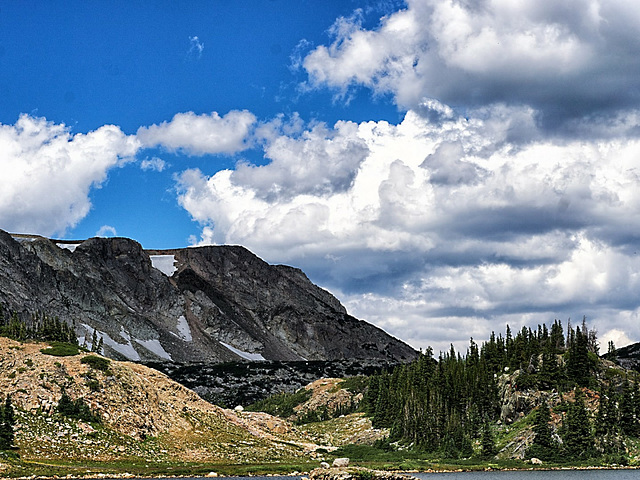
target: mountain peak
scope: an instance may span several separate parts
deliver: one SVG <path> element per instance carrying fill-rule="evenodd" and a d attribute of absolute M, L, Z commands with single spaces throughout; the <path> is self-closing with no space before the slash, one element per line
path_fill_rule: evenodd
<path fill-rule="evenodd" d="M 0 303 L 8 311 L 16 311 L 25 321 L 38 311 L 75 325 L 80 343 L 89 342 L 94 334 L 103 339 L 105 353 L 113 358 L 138 361 L 217 362 L 257 359 L 289 360 L 386 359 L 394 362 L 412 360 L 417 354 L 412 348 L 374 326 L 349 315 L 343 305 L 329 292 L 313 284 L 301 270 L 283 265 L 270 265 L 242 246 L 209 246 L 164 250 L 144 250 L 138 242 L 127 238 L 92 238 L 82 241 L 51 240 L 36 236 L 0 233 Z"/>

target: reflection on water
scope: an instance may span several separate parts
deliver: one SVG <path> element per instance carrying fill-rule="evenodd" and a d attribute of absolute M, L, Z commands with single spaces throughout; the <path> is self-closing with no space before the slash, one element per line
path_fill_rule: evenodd
<path fill-rule="evenodd" d="M 420 480 L 579 480 L 640 480 L 640 470 L 625 469 L 627 470 L 565 470 L 543 471 L 496 471 L 464 472 L 426 473 L 413 473 L 409 474 Z M 221 480 L 301 480 L 304 476 L 263 476 L 241 477 L 220 477 Z M 183 477 L 182 480 L 203 480 L 204 477 Z M 164 480 L 160 478 L 147 480 Z"/>
<path fill-rule="evenodd" d="M 421 480 L 434 480 L 438 479 L 445 480 L 579 480 L 636 480 L 640 479 L 640 470 L 555 470 L 551 471 L 506 471 L 472 472 L 432 473 L 423 473 L 411 474 Z"/>

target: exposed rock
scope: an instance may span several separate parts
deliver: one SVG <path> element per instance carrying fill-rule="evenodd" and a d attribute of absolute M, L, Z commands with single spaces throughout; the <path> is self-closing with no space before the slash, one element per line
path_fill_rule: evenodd
<path fill-rule="evenodd" d="M 346 457 L 343 457 L 334 459 L 332 466 L 332 467 L 339 468 L 344 468 L 349 466 L 350 459 Z"/>
<path fill-rule="evenodd" d="M 351 316 L 334 296 L 310 282 L 303 272 L 291 267 L 269 265 L 244 248 L 237 246 L 212 246 L 147 252 L 137 242 L 124 238 L 93 238 L 80 242 L 55 241 L 40 237 L 17 236 L 18 240 L 0 230 L 0 304 L 26 319 L 36 312 L 43 312 L 74 324 L 80 340 L 90 342 L 95 328 L 103 340 L 105 354 L 113 358 L 138 361 L 221 362 L 262 359 L 289 360 L 383 359 L 393 361 L 409 361 L 418 355 L 413 349 L 374 326 Z"/>
<path fill-rule="evenodd" d="M 149 363 L 148 365 L 163 372 L 171 378 L 193 390 L 206 400 L 222 406 L 248 405 L 269 396 L 283 392 L 291 393 L 319 379 L 337 377 L 342 378 L 361 375 L 374 375 L 397 364 L 386 360 L 367 359 L 363 360 L 306 361 L 286 362 L 278 361 L 240 362 L 220 364 L 205 364 L 199 363 L 184 365 L 169 363 Z"/>
<path fill-rule="evenodd" d="M 397 472 L 373 470 L 365 468 L 331 468 L 327 469 L 323 468 L 319 468 L 311 471 L 309 475 L 310 480 L 357 480 L 366 479 L 393 480 L 415 480 L 415 477 Z"/>
<path fill-rule="evenodd" d="M 613 360 L 624 368 L 633 369 L 640 372 L 640 342 L 617 349 L 611 354 L 605 354 L 604 357 Z"/>
<path fill-rule="evenodd" d="M 531 464 L 538 465 L 542 465 L 543 463 L 543 461 L 535 457 L 532 457 L 530 460 Z"/>

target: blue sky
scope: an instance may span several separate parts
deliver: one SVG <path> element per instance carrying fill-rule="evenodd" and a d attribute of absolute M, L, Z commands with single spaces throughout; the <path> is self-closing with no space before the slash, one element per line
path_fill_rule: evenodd
<path fill-rule="evenodd" d="M 315 1 L 264 0 L 236 2 L 0 2 L 0 229 L 65 238 L 116 235 L 137 239 L 147 248 L 168 248 L 199 244 L 241 243 L 271 263 L 286 263 L 302 268 L 313 280 L 336 294 L 354 315 L 369 320 L 417 347 L 464 346 L 470 336 L 482 341 L 491 331 L 585 316 L 598 329 L 603 344 L 612 339 L 619 345 L 640 340 L 638 232 L 640 228 L 640 12 L 623 0 L 591 0 L 503 2 L 499 0 Z"/>

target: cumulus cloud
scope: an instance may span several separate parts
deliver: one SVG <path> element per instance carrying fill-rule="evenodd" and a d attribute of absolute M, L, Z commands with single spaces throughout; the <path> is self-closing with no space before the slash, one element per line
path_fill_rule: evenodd
<path fill-rule="evenodd" d="M 631 340 L 640 340 L 627 321 L 640 313 L 637 276 L 640 260 L 634 253 L 640 221 L 640 172 L 636 166 L 640 140 L 623 138 L 599 140 L 548 140 L 534 131 L 527 144 L 518 143 L 513 125 L 529 125 L 535 130 L 534 111 L 526 107 L 486 106 L 458 117 L 444 105 L 432 103 L 424 107 L 444 112 L 435 119 L 410 110 L 398 126 L 382 121 L 357 124 L 340 122 L 332 128 L 316 125 L 291 135 L 273 134 L 264 148 L 272 162 L 262 167 L 242 166 L 210 176 L 191 169 L 178 176 L 179 203 L 202 225 L 201 243 L 240 243 L 271 261 L 295 264 L 344 299 L 352 313 L 375 322 L 415 346 L 445 348 L 451 340 L 462 346 L 471 334 L 478 339 L 487 338 L 491 330 L 502 331 L 506 322 L 514 326 L 587 315 L 601 332 L 618 329 Z"/>
<path fill-rule="evenodd" d="M 108 124 L 86 134 L 72 134 L 69 128 L 63 124 L 56 124 L 43 118 L 22 114 L 14 125 L 0 125 L 0 164 L 2 171 L 0 178 L 0 228 L 16 232 L 38 233 L 43 235 L 62 234 L 69 228 L 74 226 L 87 215 L 91 207 L 89 193 L 92 188 L 99 188 L 106 179 L 109 170 L 121 166 L 132 159 L 140 146 L 134 137 L 125 135 L 118 127 Z"/>
<path fill-rule="evenodd" d="M 140 168 L 144 171 L 152 171 L 161 172 L 167 167 L 167 163 L 163 160 L 157 157 L 150 158 L 146 158 L 142 160 L 140 164 Z"/>
<path fill-rule="evenodd" d="M 104 225 L 100 227 L 100 228 L 96 233 L 97 238 L 98 237 L 103 237 L 116 236 L 117 234 L 116 229 L 113 227 L 109 225 Z"/>
<path fill-rule="evenodd" d="M 245 110 L 239 111 L 234 110 L 221 117 L 217 112 L 198 115 L 192 112 L 180 113 L 176 114 L 170 122 L 163 122 L 158 125 L 154 125 L 139 128 L 136 135 L 142 146 L 147 148 L 161 146 L 171 151 L 180 151 L 190 155 L 215 154 L 232 154 L 249 148 L 247 142 L 252 127 L 256 121 L 256 117 L 251 113 Z"/>
<path fill-rule="evenodd" d="M 377 94 L 391 94 L 403 108 L 414 108 L 426 98 L 435 98 L 450 105 L 486 105 L 494 103 L 525 104 L 540 110 L 545 124 L 551 126 L 595 113 L 607 115 L 618 110 L 635 109 L 640 105 L 640 91 L 637 87 L 640 59 L 636 53 L 640 45 L 640 15 L 633 4 L 620 0 L 572 0 L 563 2 L 531 0 L 508 2 L 497 0 L 466 2 L 451 0 L 407 0 L 407 7 L 382 18 L 376 29 L 363 28 L 361 15 L 338 19 L 330 30 L 333 40 L 330 44 L 316 47 L 301 60 L 312 87 L 331 87 L 343 95 L 352 88 L 361 86 L 371 89 Z"/>
<path fill-rule="evenodd" d="M 319 124 L 304 132 L 298 137 L 293 137 L 283 134 L 270 138 L 265 148 L 265 157 L 270 160 L 269 164 L 262 166 L 255 166 L 245 163 L 239 164 L 234 171 L 232 181 L 239 185 L 248 185 L 262 198 L 273 201 L 283 196 L 290 196 L 303 194 L 320 195 L 330 194 L 348 189 L 353 181 L 360 164 L 368 153 L 366 143 L 355 135 L 358 124 L 340 121 L 330 130 L 325 124 Z"/>

